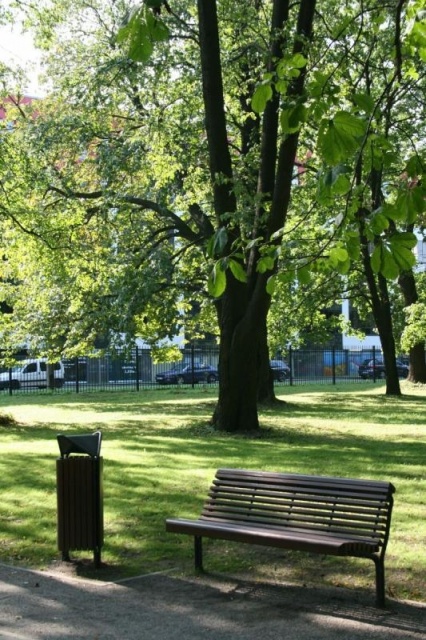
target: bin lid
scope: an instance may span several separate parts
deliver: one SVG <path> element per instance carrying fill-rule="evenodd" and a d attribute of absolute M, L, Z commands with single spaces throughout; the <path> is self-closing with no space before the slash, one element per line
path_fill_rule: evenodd
<path fill-rule="evenodd" d="M 66 435 L 58 434 L 57 438 L 61 455 L 62 458 L 67 457 L 72 453 L 76 453 L 87 454 L 92 457 L 99 457 L 100 453 L 101 441 L 102 435 L 100 431 L 98 431 L 92 434 L 74 435 Z"/>

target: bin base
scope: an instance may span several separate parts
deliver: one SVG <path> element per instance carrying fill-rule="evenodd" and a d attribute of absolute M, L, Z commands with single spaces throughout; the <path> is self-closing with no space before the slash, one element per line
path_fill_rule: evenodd
<path fill-rule="evenodd" d="M 96 549 L 93 551 L 94 555 L 93 561 L 95 569 L 101 568 L 102 564 L 101 559 L 101 551 L 100 549 L 98 550 Z M 72 562 L 72 559 L 70 555 L 69 551 L 65 551 L 63 550 L 61 554 L 62 561 L 65 562 Z"/>

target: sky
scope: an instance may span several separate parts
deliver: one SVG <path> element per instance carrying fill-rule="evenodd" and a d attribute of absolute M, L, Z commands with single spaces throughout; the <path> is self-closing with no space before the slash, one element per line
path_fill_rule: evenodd
<path fill-rule="evenodd" d="M 40 55 L 33 46 L 33 42 L 30 34 L 26 33 L 22 33 L 20 26 L 15 26 L 13 29 L 9 26 L 0 26 L 0 60 L 6 64 L 13 66 L 18 64 L 22 66 L 30 66 L 29 77 L 29 83 L 26 89 L 29 95 L 36 96 L 40 96 L 41 92 L 37 80 L 40 62 Z"/>

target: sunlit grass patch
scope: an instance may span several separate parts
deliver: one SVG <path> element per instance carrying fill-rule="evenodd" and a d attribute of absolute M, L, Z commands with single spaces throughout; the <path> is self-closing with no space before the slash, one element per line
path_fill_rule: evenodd
<path fill-rule="evenodd" d="M 392 596 L 426 600 L 426 553 L 423 542 L 426 538 L 426 395 L 423 388 L 405 384 L 403 398 L 386 397 L 383 386 L 370 383 L 330 387 L 283 387 L 286 404 L 261 410 L 262 432 L 256 436 L 219 434 L 208 425 L 215 406 L 215 390 L 191 390 L 65 395 L 1 396 L 0 413 L 9 415 L 8 424 L 0 427 L 0 561 L 35 567 L 47 567 L 59 557 L 56 545 L 56 458 L 60 455 L 56 439 L 57 433 L 88 433 L 100 429 L 103 435 L 105 527 L 105 544 L 102 555 L 107 567 L 96 573 L 88 565 L 89 574 L 108 579 L 172 568 L 183 573 L 193 571 L 193 546 L 190 538 L 165 533 L 164 519 L 171 516 L 197 517 L 216 469 L 222 466 L 389 480 L 397 487 L 387 562 L 387 585 Z M 367 561 L 317 557 L 216 541 L 206 541 L 206 569 L 242 575 L 246 572 L 260 580 L 301 580 L 374 588 L 374 566 Z M 91 558 L 90 552 L 76 552 L 75 557 Z"/>

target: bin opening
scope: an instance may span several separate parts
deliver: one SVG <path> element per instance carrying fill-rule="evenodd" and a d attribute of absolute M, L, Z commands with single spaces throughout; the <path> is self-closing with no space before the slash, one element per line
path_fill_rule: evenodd
<path fill-rule="evenodd" d="M 92 434 L 78 435 L 68 436 L 60 434 L 57 437 L 61 458 L 67 458 L 72 453 L 88 454 L 91 457 L 96 458 L 100 456 L 101 441 L 102 435 L 100 431 L 98 431 Z"/>

